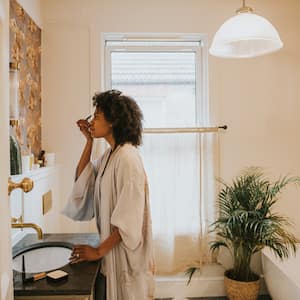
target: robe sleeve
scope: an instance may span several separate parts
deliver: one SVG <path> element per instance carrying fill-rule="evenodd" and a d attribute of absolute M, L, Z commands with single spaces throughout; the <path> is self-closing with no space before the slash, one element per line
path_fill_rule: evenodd
<path fill-rule="evenodd" d="M 145 184 L 145 177 L 142 164 L 137 155 L 130 154 L 130 155 L 121 158 L 117 169 L 116 178 L 117 198 L 117 202 L 111 216 L 111 224 L 119 229 L 122 240 L 121 244 L 132 251 L 138 247 L 142 240 L 142 230 L 144 214 L 145 198 L 145 192 L 144 188 Z"/>
<path fill-rule="evenodd" d="M 85 167 L 81 174 L 74 182 L 71 194 L 66 205 L 62 211 L 62 214 L 74 220 L 81 221 L 91 220 L 94 216 L 94 192 L 95 182 L 97 171 L 97 162 L 89 162 Z"/>

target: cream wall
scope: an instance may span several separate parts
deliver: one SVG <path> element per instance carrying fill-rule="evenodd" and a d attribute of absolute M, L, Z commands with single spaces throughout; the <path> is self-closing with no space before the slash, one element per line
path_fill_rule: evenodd
<path fill-rule="evenodd" d="M 237 0 L 185 0 L 154 0 L 150 1 L 138 0 L 42 0 L 43 26 L 42 78 L 43 84 L 42 130 L 43 146 L 46 150 L 56 153 L 58 163 L 62 166 L 61 181 L 63 188 L 61 192 L 61 206 L 66 200 L 72 184 L 74 169 L 82 149 L 83 140 L 75 125 L 76 120 L 90 113 L 91 107 L 90 99 L 94 91 L 100 89 L 102 61 L 100 35 L 104 32 L 158 32 L 207 33 L 210 43 L 214 33 L 227 17 L 231 17 L 242 2 Z M 229 128 L 220 138 L 221 177 L 228 181 L 246 166 L 254 165 L 264 167 L 273 175 L 290 173 L 300 175 L 300 145 L 298 132 L 300 107 L 300 40 L 298 30 L 300 26 L 300 0 L 248 0 L 247 4 L 255 8 L 256 12 L 268 18 L 278 29 L 285 46 L 280 52 L 259 58 L 239 60 L 226 60 L 209 56 L 209 91 L 212 111 L 215 115 L 216 125 L 228 124 Z M 284 200 L 277 209 L 293 218 L 296 222 L 295 231 L 300 238 L 300 221 L 297 214 L 300 209 L 300 190 L 291 189 L 284 196 Z M 62 218 L 62 231 L 85 231 L 90 229 L 90 225 L 79 225 Z"/>

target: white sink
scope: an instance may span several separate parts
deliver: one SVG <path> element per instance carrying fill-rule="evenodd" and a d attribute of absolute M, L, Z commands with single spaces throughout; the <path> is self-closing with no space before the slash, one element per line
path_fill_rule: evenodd
<path fill-rule="evenodd" d="M 17 271 L 22 272 L 22 255 L 25 259 L 25 273 L 35 273 L 44 272 L 60 268 L 69 263 L 69 258 L 71 255 L 72 250 L 65 246 L 57 246 L 53 245 L 51 246 L 40 246 L 39 248 L 29 249 L 19 254 L 13 258 L 13 269 Z"/>

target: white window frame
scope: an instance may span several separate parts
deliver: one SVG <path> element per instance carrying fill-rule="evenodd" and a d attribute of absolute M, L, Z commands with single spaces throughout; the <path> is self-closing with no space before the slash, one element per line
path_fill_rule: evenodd
<path fill-rule="evenodd" d="M 195 52 L 195 62 L 196 68 L 195 73 L 196 77 L 195 114 L 196 126 L 203 126 L 204 130 L 210 124 L 209 97 L 208 90 L 208 39 L 206 34 L 184 34 L 168 33 L 164 34 L 144 33 L 106 33 L 102 35 L 102 44 L 104 47 L 104 80 L 105 90 L 112 89 L 111 76 L 111 52 L 132 52 L 136 51 L 143 52 L 157 52 L 161 51 L 172 52 Z M 107 45 L 108 40 L 118 42 L 122 41 L 147 42 L 151 41 L 156 42 L 194 42 L 199 43 L 199 46 L 184 45 L 176 46 L 143 46 L 141 47 L 128 45 L 118 46 Z M 203 196 L 203 181 L 204 171 L 202 167 L 203 161 L 203 141 L 199 133 L 198 138 L 199 159 L 200 175 L 199 190 L 200 188 L 200 200 L 202 203 Z M 203 219 L 203 213 L 200 206 L 200 215 Z M 188 129 L 188 127 L 176 128 L 177 129 Z"/>
<path fill-rule="evenodd" d="M 138 47 L 134 48 L 129 46 L 123 47 L 118 47 L 106 46 L 106 41 L 151 41 L 199 42 L 200 47 L 197 47 L 196 56 L 196 95 L 195 99 L 196 117 L 196 126 L 210 126 L 211 119 L 215 120 L 212 118 L 209 106 L 208 69 L 208 38 L 206 34 L 200 34 L 156 33 L 102 33 L 102 57 L 104 64 L 101 68 L 104 76 L 103 80 L 101 81 L 105 90 L 111 89 L 111 60 L 111 51 L 123 51 L 127 49 L 134 50 L 142 50 Z M 161 277 L 156 279 L 156 298 L 170 297 L 176 294 L 183 295 L 183 293 L 192 297 L 206 296 L 206 294 L 200 295 L 197 286 L 199 286 L 199 279 L 197 278 L 195 284 L 196 290 L 191 287 L 186 287 L 186 277 L 177 277 L 174 279 L 171 277 Z M 203 147 L 202 140 L 199 133 L 199 137 L 200 169 L 200 180 L 199 184 L 200 192 L 200 203 L 204 199 L 202 189 L 204 171 L 201 165 L 203 158 L 202 151 Z M 173 46 L 168 50 L 177 51 L 194 51 L 193 47 L 179 46 Z M 154 48 L 154 46 L 150 48 L 157 51 L 164 51 L 169 48 L 165 47 L 167 46 Z M 175 279 L 177 283 L 177 286 L 171 290 L 170 287 Z M 201 220 L 203 220 L 203 214 L 200 207 Z M 221 281 L 216 284 L 222 288 L 222 283 Z M 200 120 L 198 119 L 201 115 L 201 124 L 198 124 Z"/>
<path fill-rule="evenodd" d="M 195 126 L 208 126 L 210 121 L 209 114 L 208 82 L 208 39 L 206 34 L 187 34 L 167 33 L 163 34 L 149 33 L 105 33 L 102 35 L 104 50 L 104 80 L 105 90 L 109 90 L 112 86 L 111 79 L 111 53 L 114 52 L 163 52 L 195 52 L 196 78 L 195 112 L 196 122 Z M 145 41 L 162 42 L 179 42 L 183 44 L 183 42 L 192 42 L 199 43 L 199 46 L 184 45 L 168 46 L 159 46 L 155 45 L 147 46 L 134 46 L 130 45 L 118 46 L 107 45 L 107 42 L 113 42 L 111 41 L 120 42 L 141 42 Z M 201 120 L 199 119 L 200 115 L 202 116 Z"/>

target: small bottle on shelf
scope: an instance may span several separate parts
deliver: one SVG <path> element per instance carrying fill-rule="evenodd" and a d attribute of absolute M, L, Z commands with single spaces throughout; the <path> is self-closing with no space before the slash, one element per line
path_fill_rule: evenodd
<path fill-rule="evenodd" d="M 17 140 L 15 130 L 13 126 L 10 126 L 10 174 L 13 175 L 17 175 L 22 173 L 22 166 L 21 153 L 20 146 Z"/>
<path fill-rule="evenodd" d="M 40 155 L 39 153 L 38 159 L 37 161 L 40 166 L 41 167 L 45 167 L 45 151 L 43 150 L 41 150 Z"/>
<path fill-rule="evenodd" d="M 30 157 L 29 169 L 32 170 L 33 168 L 34 160 L 34 156 L 31 150 L 31 147 L 28 143 L 28 150 Z"/>

